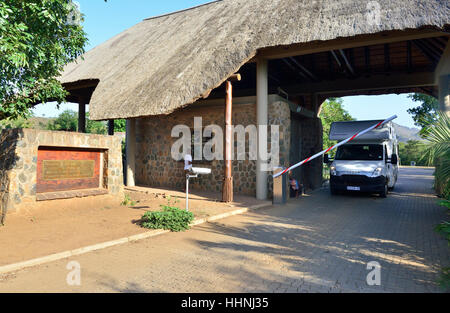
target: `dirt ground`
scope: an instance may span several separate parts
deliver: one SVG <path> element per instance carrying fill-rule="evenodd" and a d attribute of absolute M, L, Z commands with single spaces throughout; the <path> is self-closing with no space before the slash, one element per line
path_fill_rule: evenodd
<path fill-rule="evenodd" d="M 5 226 L 0 226 L 0 266 L 6 265 L 65 251 L 79 248 L 142 233 L 149 230 L 140 227 L 139 222 L 143 214 L 147 211 L 155 211 L 160 209 L 160 205 L 167 204 L 170 195 L 179 196 L 177 205 L 181 209 L 185 209 L 185 200 L 182 193 L 158 189 L 136 187 L 125 191 L 130 197 L 134 205 L 125 206 L 120 204 L 124 201 L 124 197 L 100 196 L 67 200 L 57 200 L 38 203 L 27 210 L 7 215 Z M 199 194 L 194 192 L 191 196 L 190 209 L 197 219 L 212 216 L 261 203 L 250 197 L 237 197 L 235 203 L 227 204 L 218 201 L 220 194 Z M 171 196 L 171 202 L 177 201 L 177 197 Z"/>

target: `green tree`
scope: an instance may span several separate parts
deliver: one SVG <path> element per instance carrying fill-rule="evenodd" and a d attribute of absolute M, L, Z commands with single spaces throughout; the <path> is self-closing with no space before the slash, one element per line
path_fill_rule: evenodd
<path fill-rule="evenodd" d="M 114 120 L 114 128 L 115 132 L 126 132 L 126 120 L 124 119 L 117 119 L 119 120 Z"/>
<path fill-rule="evenodd" d="M 98 134 L 107 134 L 107 127 L 105 123 L 105 122 L 98 121 L 94 121 L 89 119 L 89 113 L 86 113 L 86 131 L 87 133 Z"/>
<path fill-rule="evenodd" d="M 426 137 L 426 153 L 424 154 L 424 158 L 430 165 L 434 165 L 436 167 L 435 174 L 435 187 L 438 194 L 445 199 L 439 203 L 450 210 L 450 117 L 442 112 L 438 112 L 436 121 L 432 124 L 428 126 L 429 130 Z M 450 267 L 442 268 L 442 274 L 439 283 L 445 289 L 450 289 Z M 447 220 L 443 222 L 436 227 L 436 231 L 442 234 L 450 242 L 450 221 Z"/>
<path fill-rule="evenodd" d="M 427 165 L 427 161 L 423 160 L 423 156 L 425 152 L 426 147 L 422 142 L 415 140 L 411 140 L 406 143 L 400 142 L 399 145 L 399 155 L 402 165 L 410 166 L 412 162 L 416 162 L 416 166 L 423 166 Z"/>
<path fill-rule="evenodd" d="M 47 129 L 49 130 L 58 131 L 70 131 L 74 132 L 77 131 L 78 125 L 78 113 L 70 110 L 65 110 L 67 111 L 62 112 L 56 119 L 52 121 L 47 125 Z"/>
<path fill-rule="evenodd" d="M 420 135 L 424 138 L 428 132 L 428 126 L 435 122 L 437 117 L 437 113 L 439 106 L 438 100 L 435 97 L 423 94 L 416 93 L 408 96 L 411 99 L 415 102 L 419 102 L 420 106 L 413 108 L 408 110 L 408 113 L 412 115 L 416 126 L 419 126 L 421 129 Z"/>
<path fill-rule="evenodd" d="M 426 152 L 423 156 L 423 159 L 430 165 L 436 166 L 435 176 L 436 178 L 436 188 L 439 194 L 440 194 L 450 201 L 450 118 L 444 113 L 438 112 L 436 121 L 428 127 L 429 129 L 427 136 L 425 137 L 426 141 Z"/>
<path fill-rule="evenodd" d="M 61 74 L 64 65 L 74 60 L 84 53 L 84 47 L 87 42 L 86 34 L 79 22 L 83 19 L 78 9 L 71 0 L 0 0 L 0 120 L 10 118 L 14 119 L 20 116 L 25 117 L 34 104 L 47 102 L 53 100 L 59 103 L 63 102 L 67 93 L 56 78 Z"/>
<path fill-rule="evenodd" d="M 33 126 L 32 124 L 27 118 L 23 117 L 20 117 L 16 119 L 10 119 L 0 120 L 0 130 L 5 129 L 24 128 L 30 128 Z"/>
<path fill-rule="evenodd" d="M 336 143 L 336 142 L 330 140 L 329 137 L 330 128 L 332 123 L 340 121 L 351 121 L 355 119 L 343 108 L 342 103 L 343 105 L 343 100 L 338 98 L 329 98 L 322 106 L 322 110 L 320 116 L 324 128 L 323 139 L 324 149 L 326 149 Z"/>
<path fill-rule="evenodd" d="M 59 116 L 48 124 L 47 127 L 48 130 L 61 131 L 78 131 L 78 113 L 74 111 L 70 110 L 65 110 L 67 111 L 62 112 Z M 107 134 L 107 127 L 105 122 L 93 121 L 89 119 L 89 114 L 87 111 L 86 116 L 86 132 L 94 134 Z"/>

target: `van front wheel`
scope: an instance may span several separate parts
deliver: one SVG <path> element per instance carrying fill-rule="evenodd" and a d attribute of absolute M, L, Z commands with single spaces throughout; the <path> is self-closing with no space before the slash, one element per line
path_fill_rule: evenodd
<path fill-rule="evenodd" d="M 387 183 L 384 187 L 384 190 L 380 193 L 380 197 L 382 198 L 386 198 L 388 193 L 388 186 Z"/>

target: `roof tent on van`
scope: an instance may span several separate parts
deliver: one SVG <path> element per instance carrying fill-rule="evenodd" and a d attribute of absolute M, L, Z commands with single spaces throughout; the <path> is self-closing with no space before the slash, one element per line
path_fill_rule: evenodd
<path fill-rule="evenodd" d="M 342 141 L 346 139 L 351 137 L 357 133 L 365 130 L 383 121 L 381 120 L 372 120 L 370 121 L 356 121 L 340 122 L 336 122 L 331 125 L 329 137 L 330 140 Z M 381 128 L 375 129 L 362 136 L 357 139 L 359 141 L 378 141 L 389 140 L 394 139 L 395 134 L 392 121 L 382 126 Z"/>

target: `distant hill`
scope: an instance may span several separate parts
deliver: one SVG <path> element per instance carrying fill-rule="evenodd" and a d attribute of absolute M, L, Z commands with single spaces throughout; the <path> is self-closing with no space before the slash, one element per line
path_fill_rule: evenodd
<path fill-rule="evenodd" d="M 36 117 L 32 117 L 28 120 L 31 124 L 31 128 L 44 130 L 46 129 L 48 124 L 52 122 L 55 118 Z"/>
<path fill-rule="evenodd" d="M 411 128 L 400 125 L 394 123 L 394 127 L 395 127 L 399 142 L 407 142 L 410 140 L 416 140 L 420 141 L 424 140 L 419 135 L 420 130 L 416 128 Z"/>

